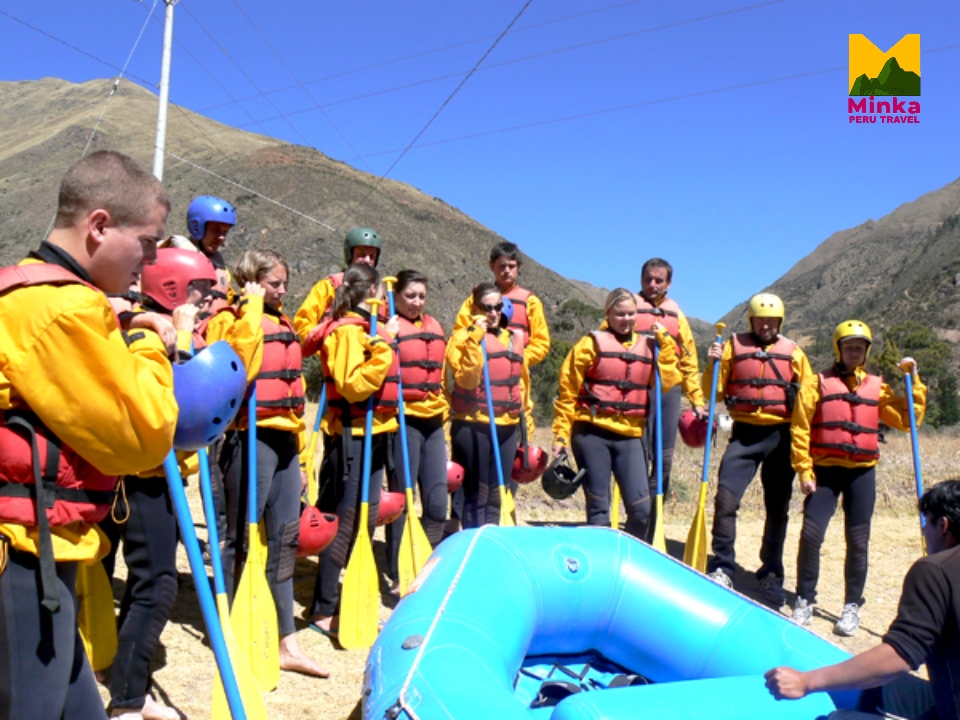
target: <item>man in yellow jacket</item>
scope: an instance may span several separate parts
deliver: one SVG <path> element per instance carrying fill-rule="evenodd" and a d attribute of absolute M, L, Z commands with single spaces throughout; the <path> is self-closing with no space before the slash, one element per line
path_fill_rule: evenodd
<path fill-rule="evenodd" d="M 33 720 L 106 717 L 78 632 L 73 590 L 78 563 L 96 561 L 107 549 L 96 522 L 107 513 L 116 476 L 140 472 L 160 465 L 171 448 L 178 414 L 171 366 L 159 337 L 129 349 L 105 292 L 123 293 L 156 256 L 156 245 L 163 236 L 170 202 L 161 184 L 127 156 L 102 150 L 73 165 L 62 182 L 54 230 L 22 265 L 0 271 L 0 336 L 4 337 L 0 366 L 0 646 L 0 716 Z"/>
<path fill-rule="evenodd" d="M 760 555 L 762 564 L 756 574 L 763 599 L 770 606 L 779 609 L 783 604 L 783 553 L 794 474 L 790 461 L 790 421 L 797 391 L 813 375 L 808 360 L 800 346 L 780 334 L 784 317 L 784 306 L 780 298 L 767 292 L 751 297 L 748 307 L 749 332 L 735 334 L 725 344 L 714 342 L 707 353 L 712 362 L 721 362 L 717 388 L 712 388 L 712 368 L 707 367 L 702 378 L 704 396 L 709 397 L 711 392 L 724 401 L 734 422 L 731 438 L 720 465 L 713 527 L 712 548 L 714 555 L 707 566 L 710 577 L 726 587 L 733 587 L 735 560 L 736 518 L 742 496 L 760 467 L 766 516 Z"/>
<path fill-rule="evenodd" d="M 872 333 L 866 324 L 855 319 L 838 324 L 833 336 L 836 363 L 801 389 L 792 419 L 792 464 L 800 479 L 802 492 L 805 496 L 803 528 L 799 545 L 797 599 L 792 618 L 801 626 L 811 625 L 819 572 L 820 549 L 839 498 L 843 496 L 847 550 L 844 575 L 845 591 L 844 608 L 833 629 L 837 635 L 852 636 L 858 628 L 868 567 L 869 536 L 876 495 L 876 466 L 879 460 L 880 422 L 901 431 L 910 431 L 908 399 L 894 396 L 893 390 L 880 376 L 868 374 L 864 368 L 872 341 Z M 912 358 L 904 358 L 899 365 L 913 376 L 913 402 L 917 424 L 922 423 L 926 405 L 926 388 L 919 379 L 917 364 Z"/>

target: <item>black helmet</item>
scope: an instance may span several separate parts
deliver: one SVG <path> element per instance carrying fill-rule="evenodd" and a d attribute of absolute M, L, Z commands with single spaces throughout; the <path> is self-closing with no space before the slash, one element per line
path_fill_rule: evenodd
<path fill-rule="evenodd" d="M 575 493 L 582 483 L 587 470 L 582 469 L 578 472 L 568 465 L 568 453 L 564 450 L 550 464 L 542 476 L 542 488 L 552 499 L 561 500 L 569 498 Z"/>

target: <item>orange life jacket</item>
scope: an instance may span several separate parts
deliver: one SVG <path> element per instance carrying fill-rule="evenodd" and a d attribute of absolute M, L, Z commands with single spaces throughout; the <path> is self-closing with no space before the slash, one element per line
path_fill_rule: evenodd
<path fill-rule="evenodd" d="M 510 332 L 510 342 L 506 346 L 492 333 L 485 334 L 485 339 L 493 408 L 495 416 L 506 415 L 516 417 L 520 415 L 522 408 L 522 391 L 521 387 L 524 341 L 522 334 Z M 458 414 L 468 414 L 478 411 L 487 413 L 487 395 L 485 389 L 485 383 L 481 382 L 476 389 L 470 390 L 463 388 L 454 381 L 451 396 L 451 409 Z"/>
<path fill-rule="evenodd" d="M 649 398 L 653 375 L 653 354 L 652 343 L 656 341 L 648 335 L 638 335 L 636 342 L 627 350 L 611 331 L 598 330 L 591 333 L 596 345 L 597 353 L 594 363 L 586 374 L 577 399 L 577 404 L 590 410 L 591 414 L 615 415 L 646 417 L 649 411 Z"/>
<path fill-rule="evenodd" d="M 299 418 L 303 415 L 305 402 L 302 375 L 302 355 L 300 342 L 289 319 L 283 315 L 274 315 L 265 310 L 260 323 L 264 334 L 264 344 L 260 371 L 256 377 L 257 387 L 257 420 L 285 415 L 292 410 Z"/>
<path fill-rule="evenodd" d="M 725 401 L 729 410 L 751 412 L 761 406 L 765 412 L 790 419 L 797 390 L 791 359 L 797 344 L 779 334 L 773 344 L 763 347 L 753 333 L 740 333 L 731 337 L 733 353 L 731 367 L 725 391 Z"/>
<path fill-rule="evenodd" d="M 345 425 L 350 425 L 355 421 L 364 418 L 366 413 L 366 402 L 358 404 L 350 404 L 337 390 L 329 371 L 328 359 L 323 355 L 323 364 L 327 393 L 327 403 L 330 412 Z M 397 411 L 398 403 L 398 380 L 400 376 L 400 367 L 398 354 L 393 351 L 393 357 L 387 376 L 380 388 L 373 393 L 374 401 L 374 410 L 378 412 Z M 340 327 L 347 325 L 359 325 L 369 334 L 370 322 L 362 317 L 350 315 L 342 317 L 329 323 L 323 333 L 320 343 L 321 349 L 326 338 Z M 395 341 L 378 323 L 377 335 L 390 345 Z M 349 419 L 344 423 L 344 410 L 348 409 Z"/>
<path fill-rule="evenodd" d="M 513 315 L 508 324 L 508 329 L 520 329 L 523 333 L 523 340 L 525 347 L 531 335 L 527 305 L 532 292 L 515 285 L 510 291 L 501 295 L 510 299 L 513 304 Z"/>
<path fill-rule="evenodd" d="M 879 400 L 882 381 L 878 375 L 867 375 L 855 390 L 851 391 L 836 369 L 818 374 L 821 396 L 811 427 L 810 448 L 818 456 L 843 457 L 855 461 L 875 460 L 879 458 Z"/>
<path fill-rule="evenodd" d="M 430 394 L 439 394 L 442 390 L 442 371 L 446 345 L 442 327 L 433 317 L 423 314 L 421 327 L 402 316 L 398 316 L 399 322 L 399 331 L 396 338 L 403 389 L 404 401 L 417 401 L 426 399 Z"/>
<path fill-rule="evenodd" d="M 679 320 L 680 308 L 672 299 L 666 298 L 658 305 L 654 305 L 645 299 L 642 294 L 636 294 L 637 312 L 635 323 L 635 331 L 639 333 L 653 334 L 652 326 L 657 322 L 664 326 L 675 341 L 679 341 Z M 678 351 L 683 347 L 678 343 Z"/>

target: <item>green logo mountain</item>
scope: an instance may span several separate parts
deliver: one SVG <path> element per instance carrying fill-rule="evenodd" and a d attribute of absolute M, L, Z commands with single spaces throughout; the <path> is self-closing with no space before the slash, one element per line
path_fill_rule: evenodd
<path fill-rule="evenodd" d="M 877 78 L 870 79 L 865 73 L 856 78 L 850 90 L 850 96 L 920 96 L 920 76 L 913 72 L 903 70 L 894 56 L 887 60 Z"/>

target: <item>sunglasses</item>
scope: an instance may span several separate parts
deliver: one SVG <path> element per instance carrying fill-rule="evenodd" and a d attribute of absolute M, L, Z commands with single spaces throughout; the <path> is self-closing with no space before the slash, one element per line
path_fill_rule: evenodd
<path fill-rule="evenodd" d="M 503 307 L 503 302 L 498 303 L 493 305 L 489 305 L 481 303 L 479 308 L 485 312 L 500 312 Z"/>

